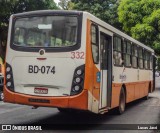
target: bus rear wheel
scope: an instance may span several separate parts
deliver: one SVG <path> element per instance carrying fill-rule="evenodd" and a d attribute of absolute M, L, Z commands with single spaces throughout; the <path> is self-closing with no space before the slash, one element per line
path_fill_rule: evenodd
<path fill-rule="evenodd" d="M 122 87 L 121 89 L 119 101 L 118 114 L 121 114 L 125 111 L 126 99 L 124 88 Z"/>
<path fill-rule="evenodd" d="M 68 109 L 62 108 L 57 108 L 59 112 L 65 113 L 69 110 Z"/>
<path fill-rule="evenodd" d="M 76 111 L 77 110 L 66 108 L 56 108 L 60 111 L 58 112 L 65 113 L 75 113 Z"/>
<path fill-rule="evenodd" d="M 149 98 L 149 91 L 148 94 L 141 99 L 145 100 L 148 100 Z"/>
<path fill-rule="evenodd" d="M 148 100 L 149 98 L 149 92 L 151 92 L 151 84 L 150 82 L 147 95 L 143 97 L 144 100 Z"/>

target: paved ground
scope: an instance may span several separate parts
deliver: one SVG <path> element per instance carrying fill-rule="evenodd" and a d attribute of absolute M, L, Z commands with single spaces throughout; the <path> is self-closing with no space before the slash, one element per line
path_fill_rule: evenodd
<path fill-rule="evenodd" d="M 156 88 L 160 88 L 160 76 L 158 77 L 156 77 L 156 85 L 155 83 Z"/>

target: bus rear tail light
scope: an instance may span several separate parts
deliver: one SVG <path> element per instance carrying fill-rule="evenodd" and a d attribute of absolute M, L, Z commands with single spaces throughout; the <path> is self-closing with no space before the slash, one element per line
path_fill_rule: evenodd
<path fill-rule="evenodd" d="M 84 72 L 85 68 L 85 65 L 82 65 L 80 66 L 75 69 L 73 78 L 71 91 L 71 95 L 75 95 L 80 93 L 83 89 L 84 85 L 84 80 L 85 70 Z"/>
<path fill-rule="evenodd" d="M 6 76 L 5 74 L 6 82 L 6 86 L 10 91 L 14 91 L 14 88 L 13 75 L 11 66 L 7 63 L 6 64 Z"/>

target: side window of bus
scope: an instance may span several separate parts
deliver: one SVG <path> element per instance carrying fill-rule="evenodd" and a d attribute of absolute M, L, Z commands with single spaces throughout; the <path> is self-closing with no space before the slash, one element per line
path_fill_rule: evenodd
<path fill-rule="evenodd" d="M 151 56 L 150 52 L 147 52 L 147 69 L 150 69 L 150 56 Z"/>
<path fill-rule="evenodd" d="M 123 42 L 123 53 L 124 65 L 127 67 L 131 67 L 131 43 L 125 40 Z"/>
<path fill-rule="evenodd" d="M 120 37 L 116 37 L 115 35 L 114 39 L 113 50 L 114 50 L 113 55 L 113 61 L 114 65 L 118 66 L 122 66 L 123 61 L 122 60 L 122 39 Z"/>
<path fill-rule="evenodd" d="M 145 49 L 144 51 L 144 59 L 143 57 L 144 64 L 144 68 L 147 69 L 147 63 L 146 56 L 147 54 L 145 53 L 147 53 Z"/>
<path fill-rule="evenodd" d="M 92 24 L 91 27 L 91 37 L 92 51 L 92 55 L 94 63 L 97 64 L 99 63 L 99 51 L 98 36 L 98 27 L 96 25 Z"/>
<path fill-rule="evenodd" d="M 152 53 L 150 53 L 150 68 L 152 71 L 153 67 L 153 60 Z"/>
<path fill-rule="evenodd" d="M 138 45 L 134 44 L 132 46 L 132 66 L 133 68 L 137 68 L 138 66 L 138 55 L 137 46 Z"/>
<path fill-rule="evenodd" d="M 149 52 L 148 53 L 145 49 L 144 52 L 144 67 L 145 69 L 149 69 L 149 65 L 150 61 Z"/>
<path fill-rule="evenodd" d="M 138 65 L 140 69 L 143 69 L 144 68 L 143 57 L 143 50 L 140 46 L 138 49 Z"/>

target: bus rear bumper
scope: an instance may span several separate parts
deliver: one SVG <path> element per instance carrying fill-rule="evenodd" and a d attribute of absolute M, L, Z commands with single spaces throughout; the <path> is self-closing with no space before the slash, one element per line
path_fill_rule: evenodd
<path fill-rule="evenodd" d="M 75 109 L 88 110 L 88 92 L 87 90 L 83 90 L 80 94 L 74 96 L 56 97 L 47 97 L 37 96 L 22 94 L 13 92 L 7 89 L 5 85 L 4 87 L 4 96 L 5 94 L 4 102 L 14 103 L 19 104 L 35 106 L 51 107 L 66 108 L 71 108 Z"/>

